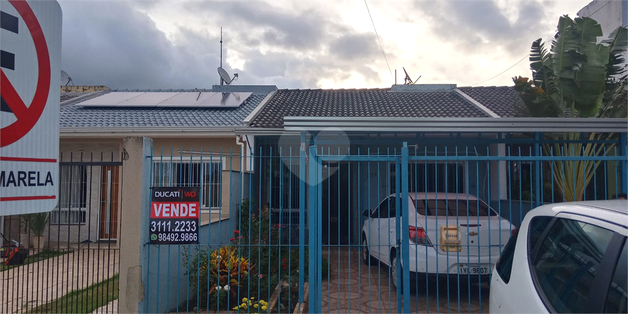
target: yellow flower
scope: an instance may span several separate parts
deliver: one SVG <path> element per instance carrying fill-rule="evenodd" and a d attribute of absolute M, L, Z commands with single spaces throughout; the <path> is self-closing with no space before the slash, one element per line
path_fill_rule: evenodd
<path fill-rule="evenodd" d="M 258 308 L 258 304 L 254 304 L 254 308 Z"/>
<path fill-rule="evenodd" d="M 254 300 L 256 298 L 252 297 L 251 296 L 250 300 Z"/>
<path fill-rule="evenodd" d="M 243 298 L 242 300 L 243 302 L 247 302 L 249 300 L 247 298 Z"/>
<path fill-rule="evenodd" d="M 235 311 L 236 309 L 237 311 L 239 307 L 237 306 L 231 309 Z"/>
<path fill-rule="evenodd" d="M 263 307 L 262 305 L 262 310 L 266 311 L 267 310 L 267 306 L 265 304 Z"/>

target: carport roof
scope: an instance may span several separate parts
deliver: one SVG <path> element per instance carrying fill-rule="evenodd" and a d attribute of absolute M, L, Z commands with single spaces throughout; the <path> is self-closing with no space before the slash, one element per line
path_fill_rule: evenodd
<path fill-rule="evenodd" d="M 284 128 L 284 117 L 331 117 L 376 118 L 479 118 L 514 117 L 518 116 L 516 107 L 521 104 L 521 100 L 515 90 L 511 87 L 462 87 L 458 88 L 454 85 L 396 85 L 391 88 L 373 89 L 348 89 L 326 90 L 322 89 L 278 90 L 272 98 L 267 102 L 250 122 L 249 126 L 255 128 Z"/>

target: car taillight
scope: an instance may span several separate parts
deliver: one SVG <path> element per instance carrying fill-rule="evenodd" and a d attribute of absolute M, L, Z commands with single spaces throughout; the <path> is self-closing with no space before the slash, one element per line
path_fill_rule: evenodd
<path fill-rule="evenodd" d="M 423 245 L 427 246 L 431 246 L 431 244 L 424 229 L 420 227 L 409 226 L 409 239 L 415 244 Z"/>

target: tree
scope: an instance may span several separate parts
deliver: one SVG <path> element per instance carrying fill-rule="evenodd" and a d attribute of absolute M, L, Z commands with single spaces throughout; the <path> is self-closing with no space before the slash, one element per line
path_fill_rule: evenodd
<path fill-rule="evenodd" d="M 563 16 L 559 19 L 558 28 L 548 52 L 541 38 L 532 43 L 530 55 L 532 78 L 520 77 L 512 78 L 524 104 L 519 109 L 523 115 L 533 117 L 578 117 L 595 118 L 626 117 L 626 85 L 627 80 L 625 62 L 623 54 L 628 46 L 627 27 L 620 27 L 613 31 L 607 39 L 599 43 L 597 38 L 603 35 L 601 27 L 595 20 L 585 17 L 579 17 L 573 20 L 567 16 Z M 562 193 L 565 201 L 582 200 L 584 191 L 601 161 L 579 161 L 553 162 L 555 184 Z M 544 145 L 544 153 L 560 156 L 597 156 L 604 155 L 612 149 L 614 145 L 601 145 L 591 141 L 610 139 L 614 134 L 590 134 L 569 133 L 552 135 L 554 138 L 569 141 L 564 144 Z"/>

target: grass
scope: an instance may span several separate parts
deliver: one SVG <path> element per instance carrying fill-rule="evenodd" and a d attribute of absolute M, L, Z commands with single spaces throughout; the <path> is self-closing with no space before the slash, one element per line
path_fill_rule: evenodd
<path fill-rule="evenodd" d="M 95 310 L 118 298 L 119 275 L 113 277 L 81 290 L 75 290 L 62 297 L 32 309 L 27 313 L 91 313 Z"/>
<path fill-rule="evenodd" d="M 45 250 L 41 252 L 33 255 L 29 255 L 26 259 L 22 265 L 5 265 L 3 260 L 0 264 L 0 272 L 28 264 L 33 263 L 54 257 L 70 253 L 73 251 L 65 251 Z"/>

